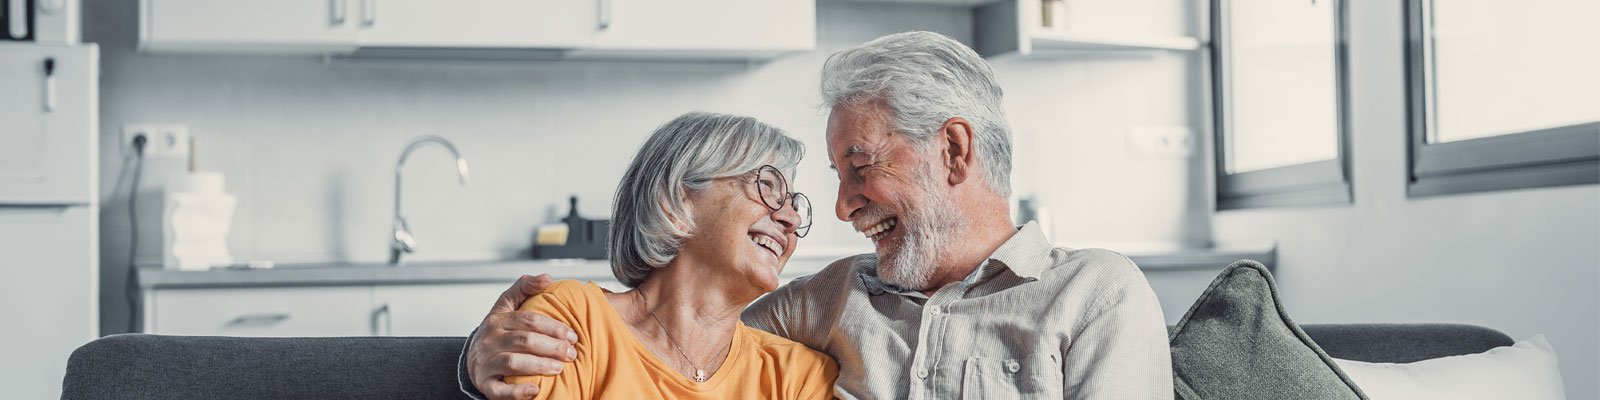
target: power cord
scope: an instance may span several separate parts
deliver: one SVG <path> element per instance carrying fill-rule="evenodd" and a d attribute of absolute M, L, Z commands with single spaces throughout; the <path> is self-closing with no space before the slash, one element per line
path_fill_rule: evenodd
<path fill-rule="evenodd" d="M 148 138 L 142 134 L 137 134 L 133 140 L 133 170 L 128 198 L 128 214 L 131 233 L 128 254 L 128 275 L 126 281 L 125 293 L 129 309 L 128 318 L 128 332 L 138 332 L 138 320 L 143 316 L 139 315 L 137 273 L 136 258 L 139 238 L 137 200 L 142 172 L 142 166 L 144 161 L 143 154 Z"/>

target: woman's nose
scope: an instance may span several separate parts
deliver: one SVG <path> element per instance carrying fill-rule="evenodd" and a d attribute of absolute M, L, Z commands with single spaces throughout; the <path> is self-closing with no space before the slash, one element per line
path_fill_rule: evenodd
<path fill-rule="evenodd" d="M 792 204 L 786 204 L 778 210 L 773 211 L 771 214 L 772 219 L 781 225 L 785 233 L 792 233 L 796 231 L 800 225 L 800 216 L 798 212 Z"/>

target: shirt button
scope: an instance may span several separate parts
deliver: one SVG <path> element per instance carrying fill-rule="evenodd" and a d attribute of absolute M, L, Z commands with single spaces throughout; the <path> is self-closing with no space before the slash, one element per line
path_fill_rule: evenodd
<path fill-rule="evenodd" d="M 916 375 L 918 379 L 925 379 L 928 375 L 928 373 L 926 369 L 920 368 L 916 370 Z"/>
<path fill-rule="evenodd" d="M 1020 367 L 1019 363 L 1015 361 L 1006 361 L 1006 367 L 1008 371 L 1014 373 L 1019 371 Z"/>
<path fill-rule="evenodd" d="M 930 310 L 931 314 L 935 315 L 939 315 L 942 313 L 941 308 L 937 307 L 933 307 L 931 311 Z"/>

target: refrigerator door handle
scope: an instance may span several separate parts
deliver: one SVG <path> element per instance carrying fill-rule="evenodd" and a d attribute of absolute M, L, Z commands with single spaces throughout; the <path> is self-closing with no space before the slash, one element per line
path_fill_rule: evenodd
<path fill-rule="evenodd" d="M 43 65 L 45 74 L 44 107 L 44 111 L 48 113 L 54 112 L 56 107 L 57 101 L 55 73 L 55 58 L 46 58 Z"/>

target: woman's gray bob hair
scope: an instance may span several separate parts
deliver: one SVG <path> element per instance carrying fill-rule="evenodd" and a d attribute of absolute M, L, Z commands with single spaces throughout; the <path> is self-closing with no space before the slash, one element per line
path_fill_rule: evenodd
<path fill-rule="evenodd" d="M 690 193 L 705 188 L 715 179 L 750 173 L 765 165 L 772 165 L 793 179 L 794 168 L 804 155 L 804 145 L 781 130 L 751 117 L 701 112 L 683 114 L 657 128 L 634 157 L 617 188 L 610 227 L 608 252 L 614 276 L 624 285 L 635 288 L 657 268 L 663 267 L 676 257 L 683 241 L 694 232 L 693 216 L 687 202 Z"/>

